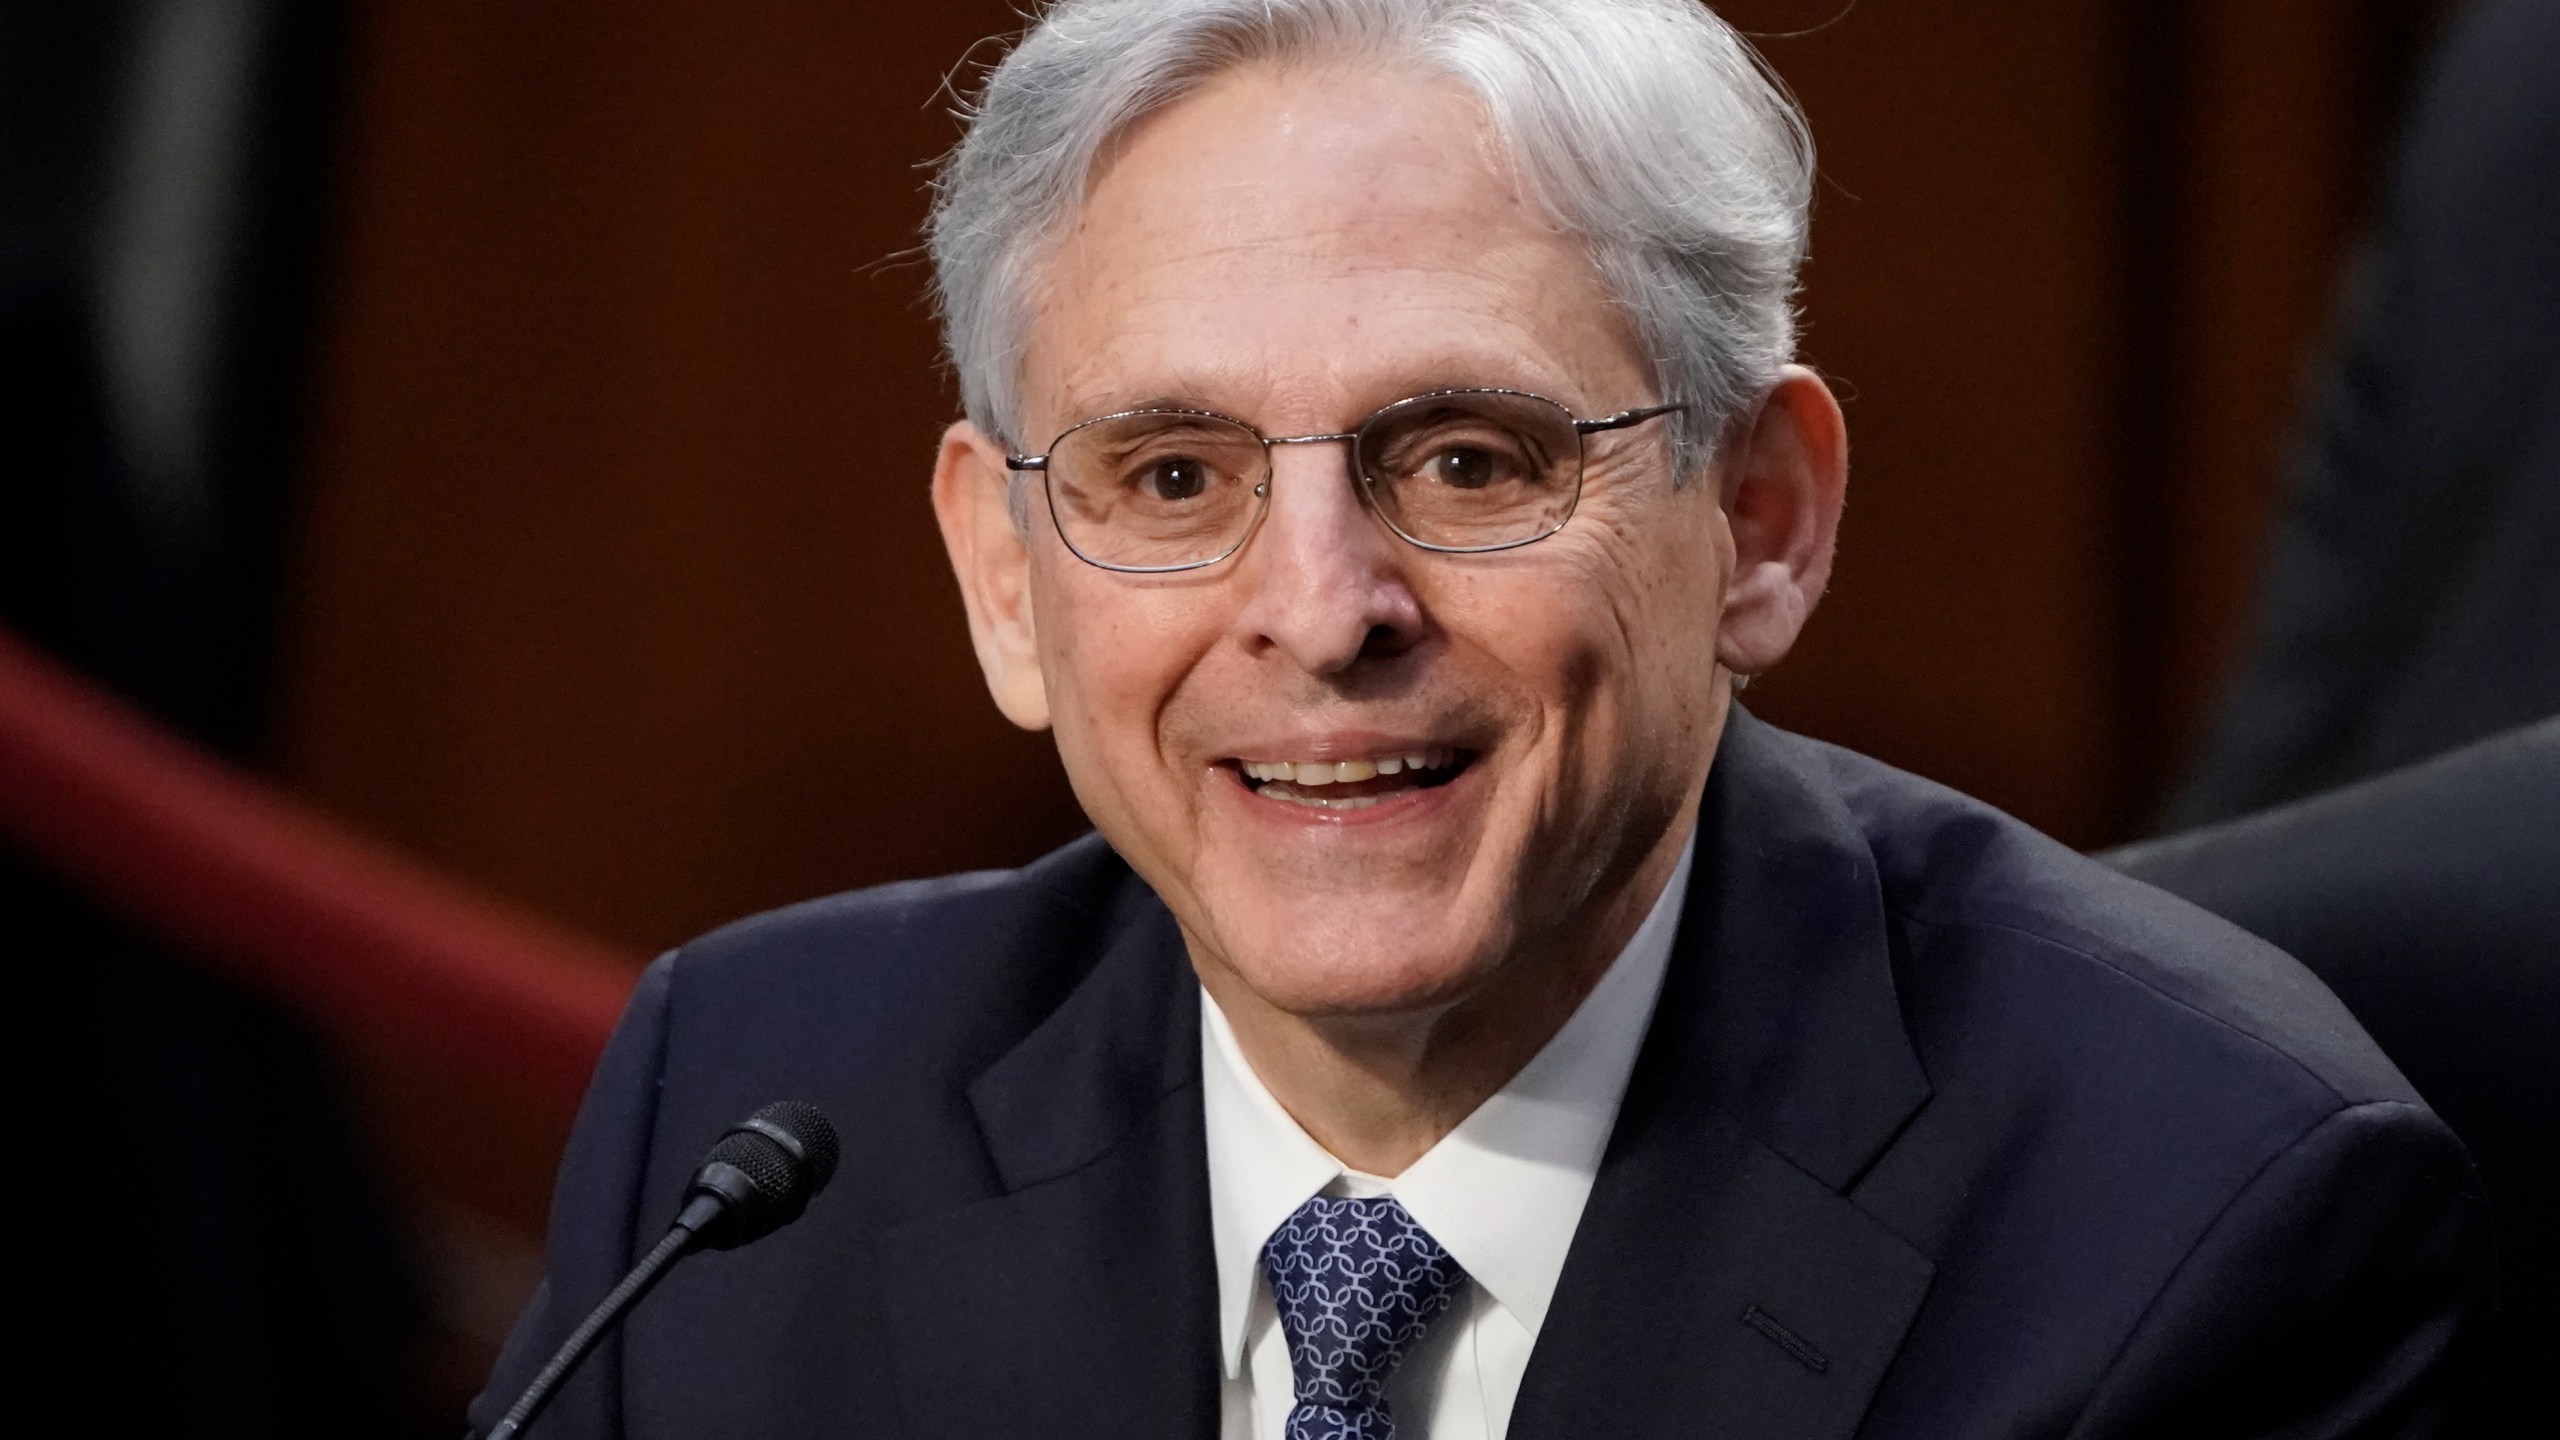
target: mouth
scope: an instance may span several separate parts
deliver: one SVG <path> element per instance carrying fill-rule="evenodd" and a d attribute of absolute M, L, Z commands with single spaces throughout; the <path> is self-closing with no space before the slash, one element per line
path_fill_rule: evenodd
<path fill-rule="evenodd" d="M 1255 796 L 1312 810 L 1341 813 L 1368 809 L 1398 798 L 1447 785 L 1461 775 L 1476 758 L 1475 752 L 1447 747 L 1426 747 L 1337 760 L 1231 759 L 1221 765 Z"/>

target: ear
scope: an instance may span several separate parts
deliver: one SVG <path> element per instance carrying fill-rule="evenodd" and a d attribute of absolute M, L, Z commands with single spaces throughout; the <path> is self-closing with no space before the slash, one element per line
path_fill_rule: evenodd
<path fill-rule="evenodd" d="M 1820 378 L 1806 367 L 1790 365 L 1723 460 L 1718 478 L 1736 554 L 1724 593 L 1717 658 L 1736 675 L 1753 675 L 1772 668 L 1792 647 L 1828 583 L 1848 474 L 1845 426 L 1838 402 Z"/>
<path fill-rule="evenodd" d="M 1049 707 L 1041 669 L 1031 595 L 1029 546 L 1011 511 L 1004 448 L 966 421 L 949 426 L 941 440 L 932 486 L 934 509 L 965 606 L 975 652 L 991 695 L 1004 716 L 1027 730 L 1046 729 L 1049 723 Z"/>

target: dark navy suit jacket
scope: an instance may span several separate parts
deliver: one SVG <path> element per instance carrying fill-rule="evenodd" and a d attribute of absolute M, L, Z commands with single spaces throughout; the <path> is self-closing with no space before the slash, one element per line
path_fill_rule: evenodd
<path fill-rule="evenodd" d="M 1659 1006 L 1517 1402 L 1511 1437 L 2403 1436 L 2429 1430 L 2467 1323 L 2486 1301 L 2485 1216 L 2465 1153 L 2327 991 L 2282 953 L 1951 792 L 1736 713 L 1707 787 L 1695 871 Z M 727 1124 L 775 1098 L 814 1101 L 842 1128 L 846 1161 L 801 1222 L 749 1248 L 687 1260 L 561 1395 L 536 1437 L 1215 1437 L 1219 1379 L 1195 981 L 1162 903 L 1099 840 L 1083 840 L 1025 869 L 872 889 L 747 920 L 686 947 L 651 968 L 602 1064 L 566 1155 L 554 1203 L 549 1276 L 473 1415 L 484 1429 L 559 1339 L 668 1224 L 690 1171 Z"/>

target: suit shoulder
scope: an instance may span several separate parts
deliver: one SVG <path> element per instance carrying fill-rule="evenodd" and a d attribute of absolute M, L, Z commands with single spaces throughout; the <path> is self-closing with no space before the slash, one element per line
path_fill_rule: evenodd
<path fill-rule="evenodd" d="M 1867 1423 L 1895 1434 L 1962 1434 L 1984 1414 L 2046 1415 L 2036 1433 L 2187 1433 L 2147 1411 L 2163 1396 L 2207 1393 L 2192 1378 L 2232 1356 L 2259 1367 L 2240 1382 L 2250 1394 L 2322 1394 L 2317 1378 L 2286 1379 L 2273 1368 L 2297 1356 L 2375 1356 L 2364 1340 L 2435 1324 L 2394 1297 L 2450 1295 L 2476 1273 L 2478 1211 L 2459 1144 L 2322 985 L 2288 956 L 2208 914 L 2085 858 L 1988 806 L 1831 746 L 1798 741 L 1797 764 L 1839 799 L 1873 859 L 1895 996 L 1929 1092 L 1847 1198 L 1934 1262 L 1936 1275 Z M 2303 1334 L 2352 1334 L 2358 1341 L 2305 1345 Z M 2405 1266 L 2401 1238 L 2416 1235 L 2424 1257 Z M 2090 1422 L 2123 1411 L 2138 1423 Z"/>
<path fill-rule="evenodd" d="M 2087 858 L 1983 802 L 1835 746 L 1804 740 L 1829 773 L 1868 841 L 1887 909 L 1904 931 L 1901 979 L 1922 997 L 1951 988 L 1988 1008 L 2033 997 L 2034 1031 L 2062 1055 L 2081 1052 L 2099 1032 L 2176 1034 L 2215 1059 L 2226 1080 L 2253 1073 L 2267 1090 L 2304 1090 L 2297 1098 L 2320 1109 L 2379 1101 L 2416 1101 L 2411 1088 L 2327 987 L 2291 956 L 2204 910 Z"/>
<path fill-rule="evenodd" d="M 1078 917 L 1099 918 L 1113 906 L 1130 873 L 1098 836 L 1088 835 L 1028 866 L 895 882 L 824 896 L 748 916 L 719 927 L 679 947 L 677 961 L 686 969 L 784 970 L 815 965 L 835 972 L 906 962 L 918 951 L 973 951 L 987 942 Z"/>
<path fill-rule="evenodd" d="M 1098 836 L 1087 836 L 1026 867 L 901 882 L 820 898 L 741 919 L 681 946 L 671 957 L 669 1012 L 679 1030 L 697 1039 L 711 1035 L 775 1050 L 797 1044 L 839 1052 L 857 1050 L 886 1060 L 933 1051 L 975 1055 L 1025 1032 L 1079 981 L 1129 912 L 1154 898 Z"/>

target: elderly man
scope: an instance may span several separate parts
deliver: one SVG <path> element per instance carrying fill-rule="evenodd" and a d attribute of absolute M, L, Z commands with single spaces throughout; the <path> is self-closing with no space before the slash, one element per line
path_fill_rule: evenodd
<path fill-rule="evenodd" d="M 968 416 L 943 439 L 932 491 L 989 689 L 1016 723 L 1049 730 L 1097 834 L 1021 871 L 894 886 L 744 921 L 654 966 L 600 1071 L 559 1180 L 548 1287 L 502 1361 L 483 1424 L 674 1213 L 691 1162 L 734 1116 L 784 1095 L 821 1104 L 847 1132 L 846 1172 L 791 1231 L 678 1271 L 541 1423 L 563 1435 L 1346 1437 L 2392 1435 L 2424 1432 L 2480 1285 L 2482 1215 L 2462 1150 L 2322 989 L 2282 955 L 1944 790 L 1751 720 L 1732 695 L 1787 653 L 1826 583 L 1846 471 L 1841 413 L 1818 377 L 1787 362 L 1811 171 L 1800 120 L 1731 29 L 1685 0 L 1071 0 L 1049 11 L 996 71 L 942 180 L 931 240 Z"/>

